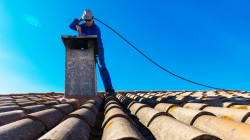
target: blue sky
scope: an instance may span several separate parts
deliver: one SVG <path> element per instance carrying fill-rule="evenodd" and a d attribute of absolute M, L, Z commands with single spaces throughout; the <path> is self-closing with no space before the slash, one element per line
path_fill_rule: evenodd
<path fill-rule="evenodd" d="M 134 1 L 130 0 L 121 0 L 117 1 L 107 0 L 76 1 L 60 0 L 22 0 L 18 1 L 14 0 L 0 0 L 0 93 L 43 92 L 47 92 L 51 91 L 60 92 L 64 92 L 64 77 L 65 49 L 60 36 L 63 35 L 77 35 L 77 32 L 70 30 L 68 26 L 72 22 L 74 18 L 80 18 L 84 10 L 88 8 L 93 12 L 95 17 L 101 20 L 116 30 L 143 52 L 155 61 L 170 71 L 187 79 L 210 86 L 227 89 L 243 90 L 250 91 L 250 77 L 249 73 L 250 65 L 250 8 L 249 10 L 250 1 L 246 0 L 237 1 L 233 0 L 175 0 L 157 0 L 153 1 L 143 0 Z M 211 90 L 211 89 L 192 84 L 172 76 L 155 66 L 138 53 L 124 41 L 110 30 L 96 21 L 95 23 L 100 27 L 105 51 L 106 66 L 109 70 L 115 90 Z M 104 88 L 98 72 L 98 90 L 103 92 Z"/>

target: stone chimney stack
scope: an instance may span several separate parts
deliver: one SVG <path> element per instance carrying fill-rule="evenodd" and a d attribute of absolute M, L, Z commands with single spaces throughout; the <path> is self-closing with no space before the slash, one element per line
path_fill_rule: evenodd
<path fill-rule="evenodd" d="M 95 35 L 91 36 L 61 36 L 62 39 L 66 49 L 65 66 L 65 95 L 80 95 L 84 96 L 91 95 L 97 95 L 97 87 L 96 72 L 95 55 L 98 54 L 98 46 L 97 37 L 98 36 Z"/>

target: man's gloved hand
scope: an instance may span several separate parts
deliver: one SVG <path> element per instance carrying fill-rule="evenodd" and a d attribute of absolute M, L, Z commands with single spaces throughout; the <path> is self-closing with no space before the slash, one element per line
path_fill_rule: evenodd
<path fill-rule="evenodd" d="M 81 18 L 78 20 L 79 24 L 82 20 L 83 21 L 85 20 Z"/>
<path fill-rule="evenodd" d="M 78 32 L 78 35 L 81 36 L 81 27 L 78 25 L 76 25 L 76 28 Z"/>
<path fill-rule="evenodd" d="M 63 97 L 57 100 L 61 103 L 65 103 L 69 101 L 75 102 L 79 101 L 77 99 L 71 98 L 72 99 Z"/>

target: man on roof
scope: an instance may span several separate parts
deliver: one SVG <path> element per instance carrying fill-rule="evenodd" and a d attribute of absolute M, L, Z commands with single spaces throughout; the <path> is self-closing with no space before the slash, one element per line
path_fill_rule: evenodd
<path fill-rule="evenodd" d="M 104 94 L 107 96 L 114 96 L 115 94 L 114 88 L 113 88 L 111 80 L 110 75 L 106 67 L 104 57 L 104 50 L 102 41 L 101 36 L 101 32 L 99 28 L 94 22 L 94 17 L 92 12 L 88 9 L 86 9 L 80 19 L 75 18 L 69 27 L 73 30 L 78 31 L 79 36 L 84 35 L 97 35 L 98 40 L 99 54 L 95 56 L 95 59 L 97 64 L 99 68 L 100 73 L 105 89 L 106 93 Z M 83 21 L 85 21 L 86 22 L 81 24 L 79 23 Z"/>

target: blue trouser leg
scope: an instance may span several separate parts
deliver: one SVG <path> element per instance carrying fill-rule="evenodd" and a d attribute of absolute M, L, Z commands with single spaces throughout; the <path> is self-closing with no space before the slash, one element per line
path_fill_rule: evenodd
<path fill-rule="evenodd" d="M 100 48 L 99 49 L 99 55 L 97 55 L 95 56 L 96 62 L 99 68 L 100 74 L 106 91 L 108 88 L 113 88 L 112 85 L 110 76 L 105 64 L 104 57 L 104 50 Z"/>

